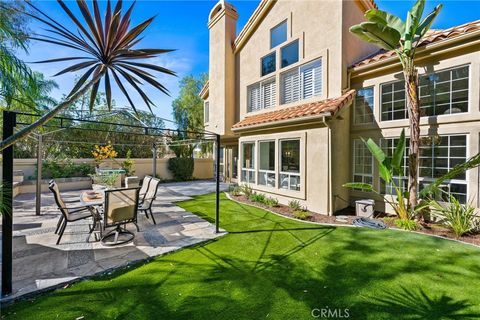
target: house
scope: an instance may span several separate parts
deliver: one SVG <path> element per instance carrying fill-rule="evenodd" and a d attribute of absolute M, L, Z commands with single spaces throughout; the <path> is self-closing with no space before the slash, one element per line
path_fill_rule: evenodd
<path fill-rule="evenodd" d="M 317 213 L 331 214 L 346 207 L 355 199 L 372 198 L 373 194 L 347 190 L 342 184 L 352 181 L 373 183 L 381 192 L 392 193 L 391 186 L 381 184 L 373 159 L 359 137 L 372 137 L 388 151 L 392 151 L 402 128 L 408 128 L 404 88 L 400 66 L 394 53 L 380 50 L 375 46 L 362 42 L 348 32 L 350 26 L 362 22 L 364 11 L 376 7 L 374 0 L 286 1 L 262 0 L 242 30 L 236 31 L 238 14 L 231 4 L 219 0 L 208 16 L 209 39 L 209 80 L 200 94 L 205 101 L 205 129 L 221 135 L 223 177 L 228 181 L 248 184 L 257 191 L 274 197 L 285 204 L 294 199 Z M 445 30 L 432 30 L 418 49 L 418 57 L 423 118 L 421 123 L 422 145 L 420 180 L 422 185 L 441 175 L 456 164 L 479 152 L 480 120 L 479 88 L 480 68 L 480 20 Z M 479 201 L 479 170 L 472 170 L 466 174 L 446 183 L 442 188 L 465 202 L 472 199 Z M 376 206 L 389 210 L 379 198 Z M 397 180 L 407 182 L 406 174 Z"/>

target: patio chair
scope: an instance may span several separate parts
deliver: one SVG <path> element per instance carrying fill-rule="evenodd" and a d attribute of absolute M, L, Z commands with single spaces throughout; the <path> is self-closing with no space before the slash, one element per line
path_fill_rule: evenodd
<path fill-rule="evenodd" d="M 151 208 L 152 204 L 156 197 L 160 180 L 155 178 L 151 178 L 150 181 L 148 189 L 138 209 L 140 211 L 144 211 L 147 218 L 148 220 L 150 212 L 150 214 L 152 218 L 153 223 L 156 224 L 156 222 Z"/>
<path fill-rule="evenodd" d="M 106 245 L 120 245 L 132 241 L 135 236 L 134 234 L 125 228 L 127 223 L 133 223 L 139 232 L 139 229 L 137 223 L 137 213 L 139 197 L 139 187 L 134 188 L 130 188 L 106 190 L 103 211 L 104 223 L 103 228 L 116 227 L 114 229 L 102 236 L 102 243 Z"/>
<path fill-rule="evenodd" d="M 93 218 L 94 220 L 93 224 L 89 232 L 89 236 L 87 237 L 87 243 L 91 234 L 95 228 L 97 223 L 97 219 L 94 213 L 92 208 L 88 206 L 75 206 L 67 207 L 66 203 L 72 203 L 79 202 L 79 200 L 69 201 L 64 200 L 61 195 L 57 184 L 53 179 L 49 183 L 49 188 L 52 192 L 54 196 L 55 202 L 62 214 L 58 222 L 56 227 L 55 234 L 59 235 L 58 239 L 56 243 L 58 245 L 60 242 L 68 222 L 72 222 L 90 218 Z"/>
<path fill-rule="evenodd" d="M 146 175 L 143 180 L 141 186 L 139 193 L 140 201 L 140 203 L 143 202 L 144 199 L 149 187 L 150 182 L 153 178 L 153 177 Z"/>

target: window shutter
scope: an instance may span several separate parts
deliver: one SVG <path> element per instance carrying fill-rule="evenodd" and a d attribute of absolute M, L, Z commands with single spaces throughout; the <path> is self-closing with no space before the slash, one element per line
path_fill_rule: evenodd
<path fill-rule="evenodd" d="M 316 95 L 321 95 L 322 85 L 321 62 L 322 61 L 318 60 L 305 66 L 300 69 L 300 71 L 302 82 L 302 93 L 303 99 L 306 99 Z"/>
<path fill-rule="evenodd" d="M 260 110 L 261 108 L 261 99 L 260 88 L 260 84 L 254 84 L 256 85 L 252 85 L 249 89 L 249 98 L 248 111 L 253 111 Z"/>
<path fill-rule="evenodd" d="M 276 85 L 275 81 L 270 81 L 268 82 L 267 82 L 262 85 L 263 89 L 263 107 L 265 108 L 269 108 L 275 106 L 276 102 Z"/>
<path fill-rule="evenodd" d="M 300 90 L 298 69 L 295 69 L 294 71 L 284 74 L 282 78 L 282 103 L 285 104 L 297 101 L 299 100 L 299 96 Z"/>

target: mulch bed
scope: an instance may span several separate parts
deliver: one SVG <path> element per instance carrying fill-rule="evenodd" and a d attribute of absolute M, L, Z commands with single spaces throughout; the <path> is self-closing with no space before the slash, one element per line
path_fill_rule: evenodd
<path fill-rule="evenodd" d="M 422 222 L 419 229 L 416 232 L 437 236 L 449 239 L 453 239 L 480 246 L 480 234 L 472 234 L 464 235 L 457 240 L 453 232 L 434 222 Z M 346 224 L 351 225 L 356 217 L 354 207 L 348 207 L 336 213 L 336 216 L 329 216 L 308 211 L 309 217 L 303 220 L 313 222 L 344 225 Z M 275 207 L 268 206 L 262 203 L 250 201 L 247 196 L 241 195 L 236 196 L 231 194 L 229 195 L 235 200 L 247 204 L 263 208 L 288 217 L 295 218 L 294 210 L 288 206 L 280 204 Z M 381 212 L 375 212 L 376 218 L 382 220 L 387 224 L 389 228 L 397 228 L 392 219 L 385 219 L 387 215 Z M 339 219 L 339 215 L 346 217 L 346 219 Z"/>

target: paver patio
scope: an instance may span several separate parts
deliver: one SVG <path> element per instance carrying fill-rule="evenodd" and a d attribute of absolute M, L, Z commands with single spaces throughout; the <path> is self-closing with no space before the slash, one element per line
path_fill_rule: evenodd
<path fill-rule="evenodd" d="M 58 236 L 54 234 L 55 229 L 60 213 L 55 204 L 51 193 L 42 193 L 42 216 L 35 216 L 35 194 L 20 194 L 14 201 L 13 262 L 13 293 L 8 299 L 60 285 L 76 279 L 104 272 L 127 265 L 132 262 L 146 259 L 218 237 L 223 235 L 214 233 L 214 225 L 175 205 L 176 201 L 189 200 L 191 196 L 215 192 L 215 183 L 211 181 L 197 181 L 181 183 L 162 184 L 159 188 L 156 199 L 152 207 L 157 225 L 140 213 L 137 221 L 141 231 L 137 233 L 134 225 L 126 226 L 137 235 L 132 243 L 115 247 L 107 247 L 95 241 L 93 235 L 87 244 L 89 220 L 79 221 L 68 224 L 60 245 L 55 244 Z M 61 193 L 66 198 L 78 196 L 82 190 Z M 221 190 L 225 190 L 228 186 L 222 183 Z"/>

